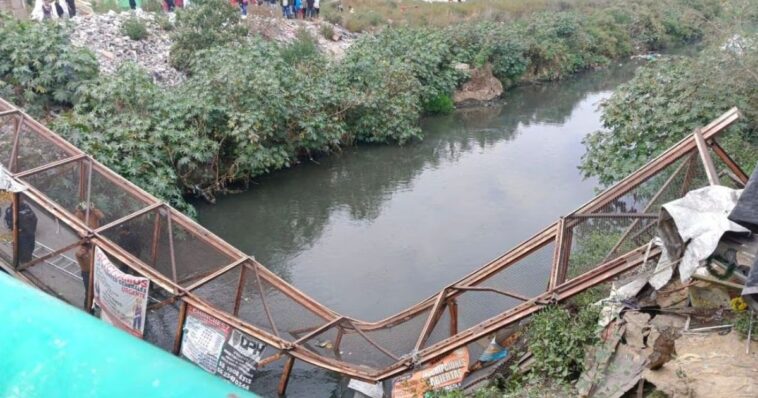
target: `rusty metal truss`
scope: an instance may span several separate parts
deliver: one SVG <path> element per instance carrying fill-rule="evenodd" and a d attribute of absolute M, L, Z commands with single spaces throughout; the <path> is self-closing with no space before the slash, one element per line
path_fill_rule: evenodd
<path fill-rule="evenodd" d="M 278 352 L 261 363 L 285 361 L 280 387 L 283 392 L 295 359 L 354 378 L 374 382 L 394 377 L 515 324 L 549 303 L 563 300 L 633 269 L 660 253 L 645 248 L 655 232 L 656 213 L 661 204 L 680 197 L 693 188 L 729 179 L 725 184 L 744 185 L 748 176 L 716 141 L 716 137 L 740 116 L 735 107 L 687 137 L 626 178 L 509 251 L 406 310 L 375 323 L 345 317 L 311 298 L 248 256 L 165 203 L 126 180 L 4 100 L 0 100 L 0 159 L 15 179 L 30 188 L 13 200 L 30 203 L 47 223 L 69 234 L 58 233 L 49 243 L 50 252 L 20 265 L 14 244 L 11 272 L 71 302 L 77 301 L 36 270 L 85 241 L 93 242 L 111 258 L 150 280 L 164 294 L 149 307 L 151 311 L 178 310 L 173 343 L 167 347 L 177 353 L 187 306 L 194 307 L 274 347 Z M 76 204 L 84 201 L 106 210 L 104 219 L 94 229 L 75 215 Z M 534 286 L 527 289 L 512 282 L 514 273 L 529 273 L 536 269 L 548 269 L 547 278 L 535 277 Z M 588 257 L 586 249 L 597 238 L 610 239 L 612 244 L 603 256 Z M 124 231 L 139 236 L 138 245 L 123 238 Z M 709 153 L 716 155 L 723 172 L 720 176 Z M 327 339 L 331 345 L 318 344 Z"/>

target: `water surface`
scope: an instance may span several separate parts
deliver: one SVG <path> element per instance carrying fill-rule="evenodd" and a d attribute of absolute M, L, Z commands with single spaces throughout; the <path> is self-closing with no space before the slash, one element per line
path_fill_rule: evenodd
<path fill-rule="evenodd" d="M 381 319 L 418 302 L 524 240 L 559 217 L 592 198 L 596 181 L 584 179 L 577 167 L 584 150 L 581 140 L 587 134 L 601 128 L 599 105 L 617 85 L 632 77 L 634 64 L 584 74 L 562 82 L 525 86 L 512 90 L 496 106 L 465 109 L 446 116 L 423 119 L 424 140 L 404 146 L 361 146 L 258 179 L 248 192 L 220 198 L 216 205 L 198 204 L 200 223 L 257 259 L 266 266 L 308 294 L 342 314 L 369 321 Z M 543 279 L 532 275 L 519 283 L 543 285 L 549 271 L 546 265 Z"/>

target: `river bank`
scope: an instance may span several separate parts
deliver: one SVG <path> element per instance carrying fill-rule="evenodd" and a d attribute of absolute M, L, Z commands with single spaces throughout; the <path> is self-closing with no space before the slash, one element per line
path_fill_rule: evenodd
<path fill-rule="evenodd" d="M 143 69 L 127 64 L 112 75 L 82 76 L 49 69 L 59 80 L 41 80 L 41 91 L 16 75 L 3 76 L 16 89 L 9 91 L 10 98 L 31 111 L 61 114 L 55 121 L 55 129 L 111 167 L 188 214 L 195 214 L 185 196 L 201 196 L 211 201 L 234 184 L 245 183 L 264 174 L 340 150 L 356 143 L 402 144 L 423 138 L 418 119 L 426 113 L 450 111 L 453 91 L 469 78 L 467 73 L 454 67 L 462 62 L 475 67 L 491 63 L 493 73 L 506 89 L 525 81 L 557 80 L 583 70 L 598 68 L 635 53 L 697 39 L 702 33 L 707 19 L 690 18 L 701 6 L 679 0 L 661 10 L 658 4 L 641 3 L 632 7 L 611 0 L 607 8 L 572 8 L 562 11 L 525 14 L 506 22 L 482 20 L 441 29 L 387 27 L 380 32 L 364 35 L 351 46 L 340 61 L 332 61 L 318 50 L 318 41 L 309 33 L 298 34 L 296 41 L 285 45 L 258 39 L 240 20 L 239 11 L 222 0 L 202 0 L 176 13 L 176 21 L 169 36 L 172 42 L 168 63 L 189 76 L 183 83 L 167 89 L 156 84 Z M 33 57 L 41 42 L 54 40 L 61 57 L 70 57 L 66 32 L 34 32 L 56 29 L 34 25 L 8 36 L 8 48 L 22 48 Z M 71 65 L 92 60 L 84 51 Z M 15 42 L 26 36 L 34 39 L 25 44 Z"/>

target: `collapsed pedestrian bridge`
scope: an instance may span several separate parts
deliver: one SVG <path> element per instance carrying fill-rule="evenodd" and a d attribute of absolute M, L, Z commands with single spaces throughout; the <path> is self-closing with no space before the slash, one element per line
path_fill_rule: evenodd
<path fill-rule="evenodd" d="M 656 258 L 658 250 L 648 244 L 654 236 L 659 205 L 683 196 L 688 191 L 713 183 L 741 187 L 749 178 L 715 139 L 740 116 L 734 107 L 573 212 L 551 224 L 521 244 L 464 277 L 443 287 L 438 293 L 382 321 L 368 322 L 343 316 L 311 298 L 264 267 L 252 257 L 231 246 L 170 206 L 135 186 L 4 100 L 0 100 L 0 160 L 14 181 L 29 188 L 6 199 L 31 206 L 39 220 L 32 260 L 20 262 L 13 229 L 0 247 L 9 272 L 77 306 L 87 299 L 73 254 L 86 241 L 101 249 L 111 261 L 151 281 L 145 339 L 177 354 L 180 350 L 182 332 L 188 311 L 199 311 L 267 345 L 259 367 L 283 361 L 280 391 L 284 390 L 295 359 L 365 381 L 381 381 L 394 377 L 467 346 L 473 363 L 484 348 L 480 341 L 508 337 L 518 322 L 551 302 L 565 300 L 593 286 L 610 280 Z M 514 284 L 512 277 L 548 263 L 552 270 L 549 277 L 526 286 Z M 91 203 L 104 214 L 98 226 L 93 228 L 74 215 L 78 204 Z"/>

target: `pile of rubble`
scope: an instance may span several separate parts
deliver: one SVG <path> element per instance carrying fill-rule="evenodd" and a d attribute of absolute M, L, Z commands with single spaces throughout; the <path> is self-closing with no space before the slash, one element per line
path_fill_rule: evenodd
<path fill-rule="evenodd" d="M 130 12 L 117 13 L 113 11 L 104 14 L 98 14 L 73 18 L 74 28 L 71 38 L 73 44 L 88 48 L 94 52 L 100 65 L 101 72 L 107 74 L 114 74 L 121 64 L 127 61 L 133 62 L 141 66 L 151 74 L 155 82 L 163 86 L 174 86 L 184 80 L 184 75 L 169 64 L 169 52 L 171 45 L 168 32 L 159 27 L 157 19 L 158 14 L 148 13 L 138 10 L 134 13 Z M 132 40 L 121 32 L 121 25 L 133 15 L 144 21 L 148 31 L 147 37 L 141 40 Z M 170 13 L 168 19 L 174 16 Z"/>
<path fill-rule="evenodd" d="M 296 40 L 299 31 L 304 30 L 310 34 L 317 42 L 319 49 L 328 56 L 334 59 L 341 59 L 347 50 L 355 41 L 358 35 L 322 19 L 314 20 L 284 19 L 278 16 L 280 10 L 262 6 L 264 10 L 260 12 L 256 11 L 256 15 L 252 15 L 246 20 L 252 31 L 269 40 L 284 44 L 290 43 Z"/>
<path fill-rule="evenodd" d="M 758 280 L 758 237 L 754 234 L 758 229 L 758 172 L 743 191 L 720 186 L 713 186 L 692 191 L 683 198 L 664 205 L 658 226 L 658 237 L 650 244 L 659 246 L 661 254 L 655 266 L 623 280 L 615 282 L 608 299 L 603 300 L 601 346 L 593 347 L 589 355 L 589 365 L 576 384 L 577 395 L 584 397 L 616 398 L 633 394 L 640 397 L 653 390 L 674 398 L 699 396 L 758 397 L 758 346 L 753 332 L 753 311 L 758 310 L 755 292 Z M 740 318 L 749 319 L 747 327 L 739 328 Z"/>

